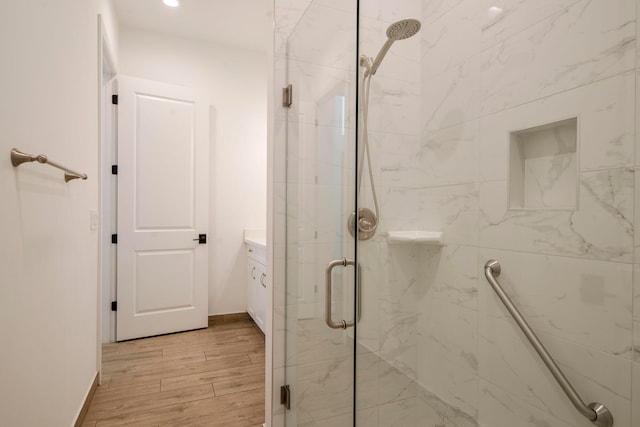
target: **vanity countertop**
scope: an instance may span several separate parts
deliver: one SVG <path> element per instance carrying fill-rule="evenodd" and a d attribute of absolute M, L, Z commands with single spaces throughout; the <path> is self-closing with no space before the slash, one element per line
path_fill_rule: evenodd
<path fill-rule="evenodd" d="M 266 230 L 256 230 L 244 229 L 244 242 L 248 244 L 258 246 L 262 248 L 266 248 Z"/>

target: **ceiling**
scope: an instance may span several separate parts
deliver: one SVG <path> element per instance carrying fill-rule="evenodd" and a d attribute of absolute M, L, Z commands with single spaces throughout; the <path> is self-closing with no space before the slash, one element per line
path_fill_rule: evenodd
<path fill-rule="evenodd" d="M 269 28 L 268 24 L 267 5 L 266 0 L 180 0 L 180 6 L 176 8 L 166 7 L 161 0 L 112 0 L 120 25 L 178 36 L 254 50 L 265 51 Z"/>

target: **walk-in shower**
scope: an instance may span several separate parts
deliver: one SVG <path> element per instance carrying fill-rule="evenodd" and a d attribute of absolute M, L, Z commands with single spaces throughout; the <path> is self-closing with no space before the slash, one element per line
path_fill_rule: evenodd
<path fill-rule="evenodd" d="M 292 106 L 277 110 L 274 185 L 274 334 L 274 397 L 285 384 L 284 403 L 273 405 L 274 427 L 534 427 L 640 426 L 640 225 L 640 158 L 637 152 L 638 83 L 637 0 L 601 2 L 587 0 L 555 1 L 304 0 L 301 16 L 292 17 L 292 1 L 275 1 L 286 18 L 276 30 L 283 40 L 274 65 L 277 88 L 293 85 Z"/>
<path fill-rule="evenodd" d="M 364 160 L 366 156 L 367 169 L 374 207 L 374 211 L 364 207 L 359 207 L 357 215 L 353 211 L 348 220 L 348 230 L 353 237 L 357 236 L 359 240 L 368 240 L 375 235 L 379 223 L 380 213 L 379 204 L 373 172 L 369 139 L 368 119 L 370 96 L 370 84 L 372 76 L 375 75 L 385 56 L 395 41 L 406 39 L 415 35 L 420 31 L 421 25 L 420 21 L 416 19 L 403 19 L 390 25 L 386 30 L 387 39 L 375 58 L 362 54 L 359 63 L 364 70 L 362 74 L 361 94 L 362 106 L 362 129 L 360 141 L 360 150 L 358 164 L 358 194 L 362 192 L 363 174 L 365 164 Z"/>

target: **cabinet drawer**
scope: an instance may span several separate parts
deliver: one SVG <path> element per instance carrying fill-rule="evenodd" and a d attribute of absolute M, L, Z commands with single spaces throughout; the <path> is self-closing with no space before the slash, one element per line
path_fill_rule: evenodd
<path fill-rule="evenodd" d="M 266 249 L 260 246 L 249 244 L 247 244 L 247 256 L 253 259 L 262 264 L 266 265 Z"/>

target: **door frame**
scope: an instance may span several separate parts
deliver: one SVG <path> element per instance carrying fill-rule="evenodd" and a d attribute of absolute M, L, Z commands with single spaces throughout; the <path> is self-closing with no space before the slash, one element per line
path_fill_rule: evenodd
<path fill-rule="evenodd" d="M 110 295 L 112 291 L 111 282 L 111 269 L 112 261 L 110 240 L 105 237 L 110 234 L 112 214 L 114 207 L 110 202 L 113 192 L 107 163 L 112 161 L 110 153 L 115 149 L 115 135 L 113 131 L 115 127 L 114 116 L 112 110 L 111 97 L 106 94 L 106 89 L 111 88 L 111 84 L 117 73 L 117 68 L 112 44 L 106 31 L 102 15 L 97 15 L 98 26 L 97 36 L 98 48 L 97 80 L 98 102 L 98 207 L 99 215 L 98 252 L 97 303 L 97 331 L 96 368 L 100 385 L 102 381 L 102 357 L 103 331 L 104 326 L 111 324 L 110 300 L 103 298 L 103 294 Z M 108 341 L 113 332 L 109 326 Z"/>

